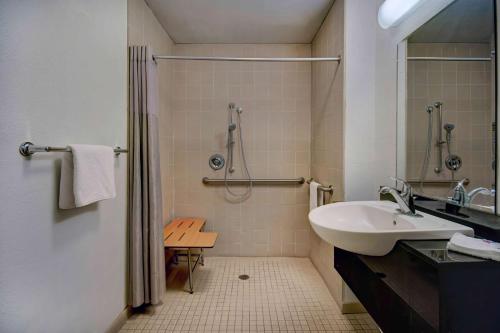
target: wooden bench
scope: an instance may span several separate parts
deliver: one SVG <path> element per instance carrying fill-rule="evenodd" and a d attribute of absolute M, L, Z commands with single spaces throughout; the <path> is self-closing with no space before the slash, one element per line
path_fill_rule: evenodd
<path fill-rule="evenodd" d="M 165 226 L 163 231 L 164 247 L 170 249 L 177 251 L 180 250 L 186 250 L 187 252 L 188 273 L 189 285 L 189 292 L 193 293 L 192 273 L 199 262 L 203 265 L 204 264 L 203 249 L 208 248 L 214 248 L 218 234 L 214 232 L 202 232 L 203 228 L 206 222 L 206 220 L 202 218 L 184 217 L 185 218 L 175 218 L 172 222 Z M 196 254 L 191 251 L 198 248 L 200 252 Z M 193 266 L 192 264 L 192 257 L 197 257 Z"/>

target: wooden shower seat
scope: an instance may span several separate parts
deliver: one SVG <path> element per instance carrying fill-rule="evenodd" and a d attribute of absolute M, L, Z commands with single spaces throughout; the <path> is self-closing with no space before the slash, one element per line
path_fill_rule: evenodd
<path fill-rule="evenodd" d="M 164 247 L 170 249 L 177 251 L 180 250 L 186 250 L 187 252 L 188 273 L 189 283 L 189 292 L 193 294 L 192 273 L 200 260 L 201 265 L 204 265 L 203 252 L 203 248 L 214 248 L 218 234 L 214 232 L 203 232 L 202 230 L 207 220 L 200 218 L 185 217 L 183 218 L 175 218 L 172 222 L 165 226 L 163 231 Z M 196 254 L 192 254 L 192 249 L 198 249 L 201 251 Z M 193 266 L 191 263 L 193 255 L 196 259 Z"/>

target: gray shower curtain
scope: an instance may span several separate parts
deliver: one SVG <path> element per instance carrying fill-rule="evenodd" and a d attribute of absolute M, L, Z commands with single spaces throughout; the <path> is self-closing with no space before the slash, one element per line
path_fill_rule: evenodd
<path fill-rule="evenodd" d="M 129 259 L 130 303 L 134 308 L 146 304 L 158 304 L 165 290 L 165 274 L 163 240 L 162 202 L 158 131 L 158 118 L 159 110 L 157 69 L 148 46 L 130 46 L 129 51 L 129 188 Z"/>

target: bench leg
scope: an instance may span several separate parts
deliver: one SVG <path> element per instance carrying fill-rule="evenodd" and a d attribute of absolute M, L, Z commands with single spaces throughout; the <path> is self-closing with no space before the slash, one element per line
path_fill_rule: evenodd
<path fill-rule="evenodd" d="M 191 250 L 189 247 L 187 251 L 188 269 L 188 273 L 189 287 L 189 291 L 191 295 L 193 292 L 192 276 L 191 259 Z"/>
<path fill-rule="evenodd" d="M 203 248 L 201 248 L 200 251 L 200 262 L 203 267 L 204 265 L 204 259 L 203 252 Z"/>

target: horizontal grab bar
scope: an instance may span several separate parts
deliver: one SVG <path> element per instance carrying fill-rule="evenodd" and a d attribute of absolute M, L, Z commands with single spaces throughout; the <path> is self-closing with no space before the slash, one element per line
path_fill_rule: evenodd
<path fill-rule="evenodd" d="M 22 156 L 27 157 L 31 156 L 35 153 L 42 152 L 71 152 L 71 149 L 68 147 L 64 147 L 42 146 L 37 146 L 30 142 L 23 142 L 19 147 L 19 152 Z M 115 147 L 114 150 L 115 154 L 118 155 L 121 153 L 128 153 L 128 150 L 119 147 Z"/>
<path fill-rule="evenodd" d="M 303 177 L 287 179 L 250 179 L 252 180 L 246 179 L 226 179 L 228 180 L 220 179 L 215 179 L 204 177 L 202 179 L 203 184 L 210 185 L 222 185 L 226 183 L 236 185 L 242 185 L 247 184 L 250 182 L 254 185 L 297 185 L 304 184 L 305 180 Z"/>
<path fill-rule="evenodd" d="M 407 57 L 407 60 L 420 61 L 490 61 L 493 59 L 489 57 Z"/>

